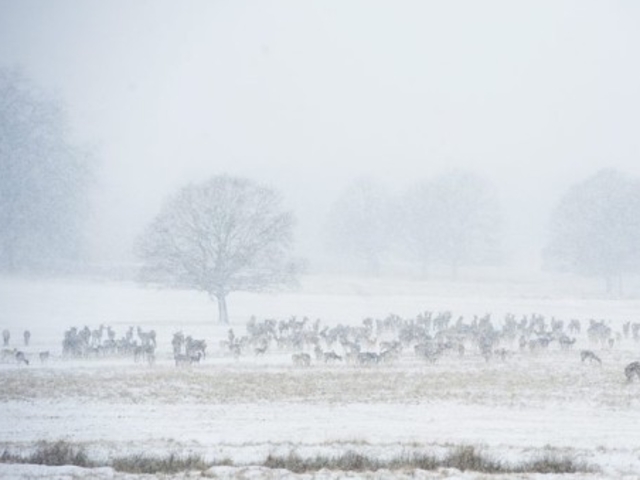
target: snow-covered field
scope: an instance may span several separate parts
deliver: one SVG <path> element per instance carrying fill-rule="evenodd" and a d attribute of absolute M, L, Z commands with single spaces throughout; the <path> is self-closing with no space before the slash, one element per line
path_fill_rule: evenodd
<path fill-rule="evenodd" d="M 215 467 L 205 474 L 222 478 L 283 477 L 285 473 L 251 466 L 262 462 L 269 454 L 330 455 L 354 450 L 377 458 L 391 458 L 407 452 L 445 452 L 455 445 L 472 445 L 491 458 L 509 462 L 523 461 L 545 452 L 565 454 L 598 468 L 594 474 L 576 474 L 571 478 L 640 478 L 640 382 L 626 383 L 623 370 L 627 363 L 640 359 L 640 343 L 619 337 L 612 348 L 590 345 L 584 333 L 589 319 L 605 319 L 615 332 L 621 332 L 623 321 L 640 321 L 640 300 L 597 298 L 594 286 L 560 284 L 542 287 L 537 282 L 439 283 L 308 277 L 299 291 L 274 295 L 234 294 L 228 301 L 233 323 L 229 327 L 215 324 L 216 307 L 204 296 L 193 292 L 147 289 L 129 283 L 0 279 L 0 328 L 11 331 L 11 346 L 24 350 L 31 365 L 0 364 L 0 451 L 27 452 L 40 440 L 64 440 L 83 447 L 92 458 L 103 459 L 134 453 L 165 455 L 195 453 L 209 460 L 229 459 L 236 467 Z M 392 363 L 371 367 L 313 362 L 310 368 L 293 367 L 290 352 L 271 350 L 261 357 L 250 353 L 234 359 L 220 346 L 231 326 L 239 337 L 252 314 L 259 319 L 320 318 L 323 325 L 360 324 L 365 317 L 383 318 L 392 313 L 411 319 L 423 311 L 447 311 L 467 319 L 490 312 L 497 326 L 509 311 L 518 317 L 534 313 L 565 320 L 580 319 L 584 330 L 571 350 L 562 350 L 552 344 L 546 352 L 519 351 L 518 346 L 506 346 L 512 354 L 504 361 L 495 358 L 487 362 L 473 350 L 461 357 L 447 354 L 433 364 L 420 360 L 409 350 Z M 68 360 L 61 357 L 63 332 L 73 326 L 96 328 L 103 323 L 121 334 L 130 326 L 157 330 L 157 361 L 152 367 L 126 358 Z M 48 467 L 0 464 L 1 478 L 133 478 L 106 468 Z M 189 368 L 175 368 L 171 352 L 171 337 L 178 330 L 208 342 L 207 358 Z M 355 477 L 415 476 L 419 478 L 476 477 L 476 473 L 442 470 L 434 472 L 350 473 Z M 602 366 L 580 362 L 580 348 L 592 348 L 602 359 Z M 33 333 L 29 347 L 23 347 L 21 333 L 27 328 Z M 320 471 L 318 478 L 342 477 L 347 473 Z M 48 363 L 39 363 L 38 353 L 47 350 L 52 354 Z M 527 474 L 519 478 L 540 478 L 540 474 Z"/>

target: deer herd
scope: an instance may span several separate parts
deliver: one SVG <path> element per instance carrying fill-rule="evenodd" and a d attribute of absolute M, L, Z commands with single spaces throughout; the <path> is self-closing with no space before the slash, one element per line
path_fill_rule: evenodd
<path fill-rule="evenodd" d="M 155 330 L 144 331 L 141 327 L 130 327 L 121 335 L 117 335 L 115 330 L 111 326 L 100 325 L 97 329 L 72 327 L 64 332 L 60 359 L 68 360 L 75 359 L 79 360 L 96 359 L 132 358 L 135 363 L 145 363 L 149 365 L 154 365 L 156 360 L 157 336 Z M 205 356 L 206 344 L 204 340 L 195 340 L 190 335 L 186 337 L 179 331 L 174 335 L 173 346 L 174 360 L 176 365 L 188 365 L 198 362 Z M 0 353 L 0 363 L 30 366 L 30 357 L 35 356 L 35 352 L 27 352 L 27 348 L 20 350 L 16 348 L 10 348 L 11 333 L 6 328 L 3 332 L 3 349 Z M 36 352 L 40 363 L 47 363 L 51 357 L 50 350 Z M 28 347 L 32 335 L 27 329 L 24 333 L 24 346 Z"/>
<path fill-rule="evenodd" d="M 247 356 L 261 356 L 268 352 L 291 352 L 291 363 L 297 367 L 344 364 L 367 367 L 392 363 L 402 358 L 416 358 L 427 363 L 434 363 L 448 357 L 476 357 L 485 362 L 496 361 L 505 362 L 517 355 L 536 355 L 555 349 L 570 354 L 581 335 L 590 348 L 579 351 L 580 361 L 584 364 L 602 365 L 602 359 L 594 352 L 609 351 L 626 341 L 640 346 L 640 323 L 625 322 L 618 333 L 605 320 L 589 320 L 586 326 L 576 318 L 568 322 L 535 314 L 518 318 L 511 314 L 506 315 L 500 328 L 495 327 L 490 315 L 475 316 L 468 322 L 461 316 L 456 318 L 449 312 L 425 312 L 414 318 L 406 319 L 393 315 L 381 320 L 366 319 L 358 326 L 323 326 L 320 320 L 311 321 L 307 318 L 282 320 L 258 320 L 253 316 L 246 326 L 246 334 L 238 337 L 232 328 L 219 346 L 223 352 L 234 357 Z M 640 379 L 640 362 L 631 362 L 623 371 L 629 382 L 636 378 Z"/>
<path fill-rule="evenodd" d="M 368 367 L 392 363 L 402 358 L 412 357 L 427 363 L 435 363 L 446 357 L 476 357 L 483 362 L 499 361 L 505 362 L 515 355 L 536 355 L 552 348 L 570 353 L 579 337 L 584 336 L 591 349 L 584 349 L 579 352 L 580 363 L 602 366 L 602 360 L 596 352 L 609 350 L 626 341 L 640 346 L 640 323 L 624 322 L 621 331 L 614 331 L 610 323 L 603 320 L 589 320 L 583 331 L 583 323 L 575 319 L 568 322 L 535 314 L 518 318 L 508 313 L 499 328 L 495 327 L 489 314 L 466 321 L 464 317 L 454 318 L 451 312 L 424 312 L 413 318 L 407 319 L 392 315 L 380 320 L 368 318 L 355 326 L 325 326 L 318 320 L 292 317 L 287 320 L 258 320 L 253 316 L 246 325 L 246 332 L 238 337 L 233 329 L 229 329 L 225 340 L 220 342 L 220 354 L 238 358 L 245 356 L 263 357 L 267 352 L 282 353 L 289 352 L 294 367 L 310 367 L 314 365 L 337 365 L 341 364 Z M 100 325 L 97 329 L 72 327 L 64 332 L 60 359 L 132 358 L 134 362 L 154 365 L 156 361 L 157 337 L 155 330 L 144 330 L 140 327 L 130 327 L 119 337 L 111 326 Z M 206 356 L 206 342 L 179 331 L 174 333 L 171 342 L 172 362 L 178 367 L 188 367 L 201 362 Z M 23 350 L 11 346 L 11 332 L 5 328 L 3 332 L 3 348 L 0 354 L 0 363 L 28 366 L 35 355 L 43 365 L 51 356 L 49 350 L 34 352 L 30 350 L 31 332 L 25 329 L 22 336 Z M 633 361 L 622 368 L 627 382 L 640 379 L 640 361 Z"/>

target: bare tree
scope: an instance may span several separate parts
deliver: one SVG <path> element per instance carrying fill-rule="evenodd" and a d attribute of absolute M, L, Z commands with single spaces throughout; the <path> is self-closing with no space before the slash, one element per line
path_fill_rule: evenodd
<path fill-rule="evenodd" d="M 282 210 L 280 195 L 273 190 L 244 179 L 224 175 L 214 177 L 202 184 L 191 184 L 183 188 L 170 198 L 139 240 L 137 251 L 144 264 L 142 271 L 142 279 L 172 286 L 191 288 L 205 292 L 218 303 L 220 323 L 229 323 L 226 296 L 233 291 L 260 292 L 294 284 L 299 265 L 290 255 L 292 245 L 294 220 L 292 213 Z"/>

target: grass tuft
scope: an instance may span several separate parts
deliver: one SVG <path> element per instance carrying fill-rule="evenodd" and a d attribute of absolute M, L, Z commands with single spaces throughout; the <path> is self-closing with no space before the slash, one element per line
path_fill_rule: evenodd
<path fill-rule="evenodd" d="M 43 465 L 55 466 L 72 465 L 82 467 L 91 467 L 95 465 L 90 461 L 84 449 L 80 447 L 76 447 L 64 441 L 60 440 L 55 442 L 48 442 L 44 441 L 38 443 L 35 451 L 29 455 L 23 456 L 13 454 L 5 450 L 0 457 L 1 463 L 17 463 Z"/>
<path fill-rule="evenodd" d="M 405 454 L 399 457 L 394 458 L 385 465 L 385 468 L 392 470 L 397 470 L 411 468 L 425 470 L 435 470 L 442 466 L 442 462 L 432 455 L 415 452 L 409 455 Z"/>
<path fill-rule="evenodd" d="M 114 459 L 110 464 L 116 471 L 138 474 L 154 474 L 161 473 L 172 474 L 187 471 L 203 471 L 211 467 L 202 457 L 195 455 L 191 455 L 184 457 L 172 453 L 165 457 L 147 456 L 138 454 Z"/>
<path fill-rule="evenodd" d="M 317 455 L 314 457 L 304 458 L 292 451 L 286 456 L 275 456 L 270 454 L 265 461 L 263 466 L 275 469 L 285 469 L 295 473 L 301 473 L 325 469 L 332 470 L 355 471 L 375 471 L 385 466 L 382 462 L 356 452 L 350 451 L 338 456 L 329 456 Z"/>
<path fill-rule="evenodd" d="M 457 469 L 461 471 L 472 471 L 486 473 L 502 473 L 510 470 L 498 462 L 490 459 L 482 455 L 476 451 L 475 447 L 471 446 L 459 446 L 452 451 L 442 462 L 445 467 Z"/>
<path fill-rule="evenodd" d="M 593 471 L 585 462 L 575 460 L 567 455 L 559 456 L 551 453 L 547 453 L 539 458 L 527 463 L 523 467 L 524 471 L 531 471 L 544 474 L 570 474 Z"/>

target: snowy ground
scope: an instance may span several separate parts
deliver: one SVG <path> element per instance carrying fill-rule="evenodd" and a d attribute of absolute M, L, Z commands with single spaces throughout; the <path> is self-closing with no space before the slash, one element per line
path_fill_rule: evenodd
<path fill-rule="evenodd" d="M 515 353 L 505 361 L 485 361 L 477 355 L 441 358 L 435 365 L 421 362 L 408 352 L 395 363 L 372 368 L 315 364 L 306 369 L 292 367 L 289 353 L 271 352 L 261 358 L 250 355 L 235 359 L 224 354 L 219 345 L 229 330 L 214 323 L 215 305 L 197 293 L 144 289 L 128 283 L 13 280 L 0 280 L 0 328 L 12 331 L 11 344 L 24 350 L 31 360 L 31 365 L 0 364 L 0 450 L 27 451 L 41 440 L 65 440 L 84 447 L 93 458 L 107 458 L 137 452 L 148 454 L 196 453 L 210 460 L 230 459 L 236 464 L 259 464 L 269 453 L 332 454 L 353 450 L 384 459 L 412 451 L 444 452 L 452 445 L 473 445 L 494 459 L 518 461 L 546 451 L 565 453 L 601 469 L 596 475 L 576 475 L 571 478 L 640 478 L 640 383 L 626 384 L 622 370 L 628 362 L 640 359 L 640 345 L 622 338 L 612 349 L 596 349 L 603 361 L 603 366 L 581 364 L 578 349 L 590 347 L 583 336 L 570 352 L 553 347 L 544 354 Z M 508 311 L 518 315 L 538 313 L 563 319 L 608 319 L 614 331 L 621 331 L 622 321 L 640 321 L 640 300 L 595 298 L 589 284 L 576 288 L 561 284 L 543 288 L 537 283 L 448 284 L 390 281 L 339 280 L 325 277 L 305 279 L 299 292 L 268 296 L 238 294 L 230 298 L 233 328 L 240 336 L 249 317 L 286 319 L 293 315 L 322 319 L 323 324 L 360 323 L 364 317 L 383 318 L 391 312 L 410 318 L 426 310 L 451 310 L 455 316 L 491 313 L 497 324 Z M 121 333 L 130 325 L 158 331 L 158 359 L 154 367 L 135 363 L 130 359 L 64 361 L 61 357 L 62 332 L 72 326 L 95 328 L 105 323 Z M 42 467 L 0 464 L 1 478 L 134 478 L 108 469 L 89 470 L 72 467 Z M 178 330 L 207 340 L 209 354 L 203 363 L 188 369 L 176 369 L 171 358 L 171 335 Z M 223 478 L 284 477 L 286 472 L 251 468 L 216 467 L 206 474 Z M 475 474 L 444 470 L 437 472 L 394 472 L 394 476 L 425 478 L 477 478 Z M 21 334 L 26 327 L 33 333 L 30 347 L 22 347 Z M 40 365 L 36 353 L 49 349 L 51 362 Z M 318 479 L 345 476 L 344 472 L 319 472 Z M 379 472 L 370 478 L 385 478 L 390 472 Z"/>

